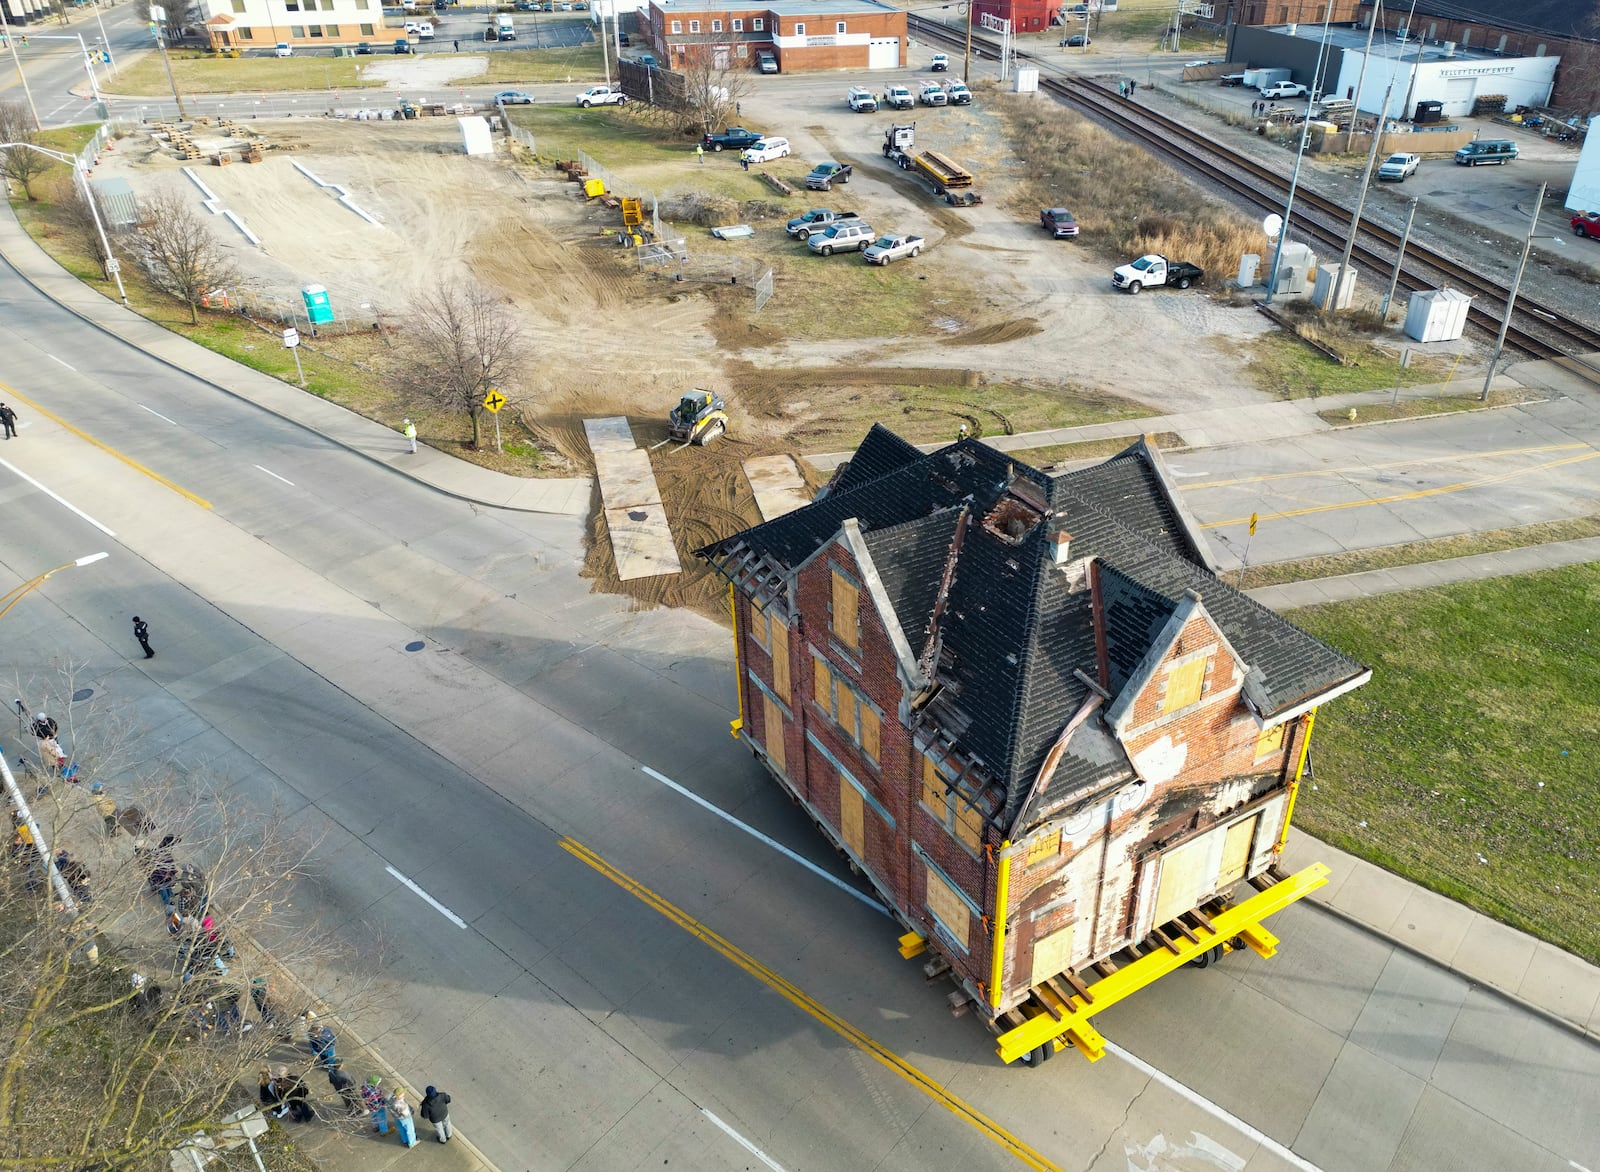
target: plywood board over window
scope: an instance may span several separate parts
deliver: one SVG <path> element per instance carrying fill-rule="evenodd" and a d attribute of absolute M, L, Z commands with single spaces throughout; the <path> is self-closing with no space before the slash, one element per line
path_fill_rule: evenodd
<path fill-rule="evenodd" d="M 840 832 L 846 846 L 859 859 L 865 859 L 863 800 L 860 793 L 852 783 L 841 776 L 839 780 L 841 819 Z"/>
<path fill-rule="evenodd" d="M 770 648 L 773 665 L 772 687 L 776 695 L 786 703 L 791 703 L 790 690 L 791 686 L 788 631 L 782 619 L 774 616 L 770 625 Z"/>
<path fill-rule="evenodd" d="M 773 698 L 763 693 L 763 735 L 768 756 L 775 768 L 786 774 L 784 736 L 784 724 L 781 710 Z"/>
<path fill-rule="evenodd" d="M 1207 659 L 1202 656 L 1174 666 L 1167 673 L 1162 712 L 1167 713 L 1187 707 L 1199 701 L 1202 695 Z"/>
<path fill-rule="evenodd" d="M 834 571 L 832 577 L 832 605 L 831 630 L 834 637 L 841 645 L 853 651 L 859 650 L 859 631 L 858 592 L 856 584 L 838 571 Z"/>
<path fill-rule="evenodd" d="M 1031 984 L 1036 985 L 1067 970 L 1072 958 L 1075 925 L 1069 925 L 1034 941 Z"/>
<path fill-rule="evenodd" d="M 1222 853 L 1222 862 L 1218 878 L 1217 890 L 1232 886 L 1244 877 L 1251 857 L 1255 834 L 1260 818 L 1260 814 L 1254 814 L 1227 828 Z"/>
<path fill-rule="evenodd" d="M 968 949 L 971 917 L 968 905 L 954 889 L 931 867 L 926 867 L 927 903 L 929 910 L 963 949 Z"/>

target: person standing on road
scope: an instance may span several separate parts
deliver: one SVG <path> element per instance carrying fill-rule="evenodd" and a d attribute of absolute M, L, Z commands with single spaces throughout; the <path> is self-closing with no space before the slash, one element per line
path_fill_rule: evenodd
<path fill-rule="evenodd" d="M 146 659 L 152 658 L 156 655 L 149 641 L 149 626 L 138 616 L 133 616 L 132 620 L 135 637 L 144 651 Z"/>
<path fill-rule="evenodd" d="M 368 1076 L 360 1092 L 368 1114 L 373 1121 L 373 1129 L 381 1135 L 388 1135 L 388 1100 L 380 1088 L 381 1078 L 378 1074 Z"/>
<path fill-rule="evenodd" d="M 3 424 L 5 438 L 9 440 L 17 435 L 16 426 L 17 415 L 5 402 L 0 402 L 0 424 Z"/>
<path fill-rule="evenodd" d="M 460 51 L 460 44 L 457 38 L 453 43 L 454 52 L 459 53 Z"/>
<path fill-rule="evenodd" d="M 395 1091 L 388 1106 L 395 1117 L 399 1140 L 409 1149 L 418 1143 L 412 1110 L 406 1099 L 405 1092 L 403 1088 Z"/>
<path fill-rule="evenodd" d="M 408 417 L 404 421 L 404 434 L 409 444 L 409 450 L 411 454 L 415 454 L 418 450 L 417 445 L 417 430 L 415 425 Z"/>
<path fill-rule="evenodd" d="M 440 1143 L 447 1143 L 452 1133 L 452 1126 L 449 1119 L 449 1107 L 451 1096 L 431 1085 L 426 1087 L 425 1096 L 420 1105 L 420 1115 L 433 1124 L 436 1136 Z"/>
<path fill-rule="evenodd" d="M 335 1061 L 327 1066 L 327 1075 L 331 1088 L 337 1092 L 348 1115 L 353 1118 L 362 1114 L 364 1109 L 360 1092 L 356 1089 L 355 1081 L 344 1071 L 342 1062 Z"/>

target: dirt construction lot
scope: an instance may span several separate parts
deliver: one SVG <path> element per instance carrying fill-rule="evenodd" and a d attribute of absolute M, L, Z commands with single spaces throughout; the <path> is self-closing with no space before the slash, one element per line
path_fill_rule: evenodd
<path fill-rule="evenodd" d="M 960 425 L 992 434 L 1258 401 L 1264 396 L 1242 372 L 1249 348 L 1268 326 L 1254 310 L 1193 292 L 1128 297 L 1108 290 L 1108 261 L 1076 243 L 1051 241 L 1009 193 L 1028 172 L 983 107 L 919 113 L 919 132 L 937 125 L 936 145 L 982 169 L 984 206 L 956 211 L 937 204 L 922 185 L 886 162 L 876 150 L 889 116 L 856 118 L 832 95 L 816 105 L 776 95 L 745 102 L 746 125 L 785 127 L 796 154 L 773 169 L 794 181 L 821 158 L 848 157 L 858 170 L 848 187 L 778 199 L 728 154 L 698 162 L 681 140 L 639 176 L 671 210 L 696 193 L 715 193 L 739 213 L 768 210 L 749 241 L 714 242 L 705 228 L 679 222 L 693 259 L 687 281 L 638 272 L 615 240 L 618 212 L 581 196 L 545 159 L 527 157 L 467 158 L 453 117 L 384 122 L 304 119 L 251 123 L 271 145 L 262 164 L 186 165 L 261 241 L 258 248 L 220 214 L 208 221 L 233 252 L 253 295 L 288 306 L 306 283 L 325 285 L 339 316 L 403 333 L 407 302 L 415 292 L 450 276 L 470 277 L 504 293 L 526 321 L 536 359 L 509 393 L 540 443 L 585 466 L 582 418 L 626 414 L 644 445 L 662 438 L 665 412 L 685 389 L 704 384 L 727 395 L 733 420 L 729 439 L 709 451 L 663 449 L 654 458 L 681 553 L 759 518 L 738 463 L 751 455 L 844 450 L 876 419 L 919 441 L 953 438 Z M 783 217 L 817 205 L 858 207 L 879 230 L 922 233 L 931 245 L 919 258 L 876 270 L 852 254 L 820 259 L 783 235 Z M 121 174 L 141 193 L 164 187 L 205 198 L 168 146 L 138 135 L 107 156 L 96 175 Z M 692 572 L 627 584 L 642 601 L 697 605 L 713 600 L 715 584 Z M 748 289 L 721 274 L 749 273 L 751 264 L 773 266 L 776 296 L 758 315 Z M 201 126 L 194 137 L 207 152 L 227 142 Z M 598 541 L 591 568 L 604 581 L 606 541 Z"/>

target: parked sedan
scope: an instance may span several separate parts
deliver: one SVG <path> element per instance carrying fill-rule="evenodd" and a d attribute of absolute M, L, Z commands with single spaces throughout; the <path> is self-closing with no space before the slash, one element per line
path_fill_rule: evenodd
<path fill-rule="evenodd" d="M 514 90 L 504 90 L 495 94 L 493 99 L 494 103 L 504 105 L 512 105 L 533 104 L 535 99 L 524 91 Z"/>
<path fill-rule="evenodd" d="M 1085 34 L 1075 34 L 1060 41 L 1060 47 L 1086 47 L 1092 44 L 1090 37 Z"/>
<path fill-rule="evenodd" d="M 914 235 L 894 234 L 879 237 L 862 251 L 863 258 L 870 264 L 885 265 L 903 257 L 914 257 L 918 255 L 925 243 L 922 237 Z"/>
<path fill-rule="evenodd" d="M 1577 236 L 1600 239 L 1600 213 L 1581 211 L 1572 216 L 1570 223 L 1570 227 Z"/>

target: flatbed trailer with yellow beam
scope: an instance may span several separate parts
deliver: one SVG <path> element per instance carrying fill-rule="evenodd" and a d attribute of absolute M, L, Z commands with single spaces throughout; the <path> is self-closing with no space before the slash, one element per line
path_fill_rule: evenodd
<path fill-rule="evenodd" d="M 998 1034 L 997 1053 L 1006 1065 L 1020 1060 L 1034 1067 L 1071 1045 L 1092 1062 L 1104 1056 L 1107 1044 L 1090 1019 L 1187 964 L 1204 967 L 1228 951 L 1247 946 L 1265 959 L 1276 954 L 1278 938 L 1263 925 L 1266 919 L 1327 884 L 1330 870 L 1319 862 L 1292 875 L 1270 872 L 1252 881 L 1259 893 L 1235 905 L 1217 901 L 1156 929 L 1141 944 L 1128 946 L 1120 954 L 1074 974 L 1063 974 L 1031 989 L 1028 1000 L 987 1022 Z M 901 955 L 909 959 L 924 951 L 925 940 L 914 932 L 900 938 Z"/>

